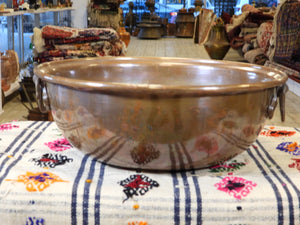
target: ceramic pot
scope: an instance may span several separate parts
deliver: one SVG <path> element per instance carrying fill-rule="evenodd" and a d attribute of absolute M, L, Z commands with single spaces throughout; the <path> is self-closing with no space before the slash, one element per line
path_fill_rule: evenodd
<path fill-rule="evenodd" d="M 226 33 L 225 27 L 222 23 L 215 25 L 211 28 L 208 39 L 204 44 L 204 46 L 207 52 L 211 59 L 214 59 L 221 60 L 224 58 L 228 51 L 230 47 L 230 43 Z"/>

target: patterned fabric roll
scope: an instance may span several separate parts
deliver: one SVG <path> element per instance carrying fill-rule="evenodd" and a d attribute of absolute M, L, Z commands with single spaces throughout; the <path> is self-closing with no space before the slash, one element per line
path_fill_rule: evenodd
<path fill-rule="evenodd" d="M 245 53 L 244 58 L 249 62 L 253 64 L 255 64 L 264 65 L 267 60 L 267 58 L 264 54 L 262 50 L 260 48 L 256 48 L 256 49 L 251 50 Z"/>
<path fill-rule="evenodd" d="M 36 28 L 34 30 L 34 36 L 33 41 L 36 51 L 35 60 L 39 63 L 67 59 L 89 57 L 112 56 L 124 56 L 126 52 L 126 44 L 121 40 L 117 31 L 111 28 L 88 28 L 82 29 L 76 28 L 47 25 L 40 30 Z"/>
<path fill-rule="evenodd" d="M 266 54 L 268 50 L 270 44 L 270 40 L 272 35 L 272 31 L 273 23 L 271 22 L 264 22 L 266 23 L 262 23 L 259 28 L 257 34 L 257 41 L 259 46 L 262 50 L 264 54 Z"/>

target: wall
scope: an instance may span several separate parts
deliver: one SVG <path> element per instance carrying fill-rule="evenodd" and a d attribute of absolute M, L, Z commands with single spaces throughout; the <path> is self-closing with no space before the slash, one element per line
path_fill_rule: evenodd
<path fill-rule="evenodd" d="M 76 10 L 72 11 L 72 27 L 79 28 L 86 28 L 87 26 L 87 7 L 90 1 L 88 0 L 72 0 L 73 4 L 73 6 L 75 9 Z"/>

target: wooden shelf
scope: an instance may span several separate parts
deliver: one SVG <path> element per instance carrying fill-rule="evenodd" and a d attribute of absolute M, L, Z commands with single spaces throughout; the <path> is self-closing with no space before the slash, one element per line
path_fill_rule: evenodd
<path fill-rule="evenodd" d="M 4 96 L 6 97 L 10 95 L 16 91 L 20 88 L 19 80 L 17 79 L 13 84 L 12 82 L 10 89 L 8 91 L 4 92 Z"/>
<path fill-rule="evenodd" d="M 7 13 L 8 12 L 2 13 L 0 11 L 0 16 L 6 16 L 8 17 L 13 16 L 17 16 L 27 14 L 40 14 L 48 12 L 57 12 L 68 11 L 75 10 L 75 8 L 71 7 L 65 7 L 61 8 L 40 8 L 36 10 L 31 9 L 29 10 L 23 10 L 11 12 Z"/>
<path fill-rule="evenodd" d="M 48 8 L 44 7 L 46 8 L 40 8 L 36 10 L 31 9 L 29 10 L 24 10 L 16 11 L 8 13 L 1 13 L 0 11 L 0 17 L 7 17 L 7 36 L 8 44 L 7 49 L 16 50 L 18 54 L 20 63 L 24 63 L 24 23 L 23 16 L 28 15 L 34 15 L 34 21 L 32 22 L 32 26 L 40 28 L 41 25 L 40 20 L 40 15 L 44 13 L 51 12 L 53 13 L 53 25 L 57 25 L 59 24 L 59 20 L 61 13 L 65 12 L 68 14 L 67 19 L 68 17 L 67 26 L 71 26 L 71 11 L 76 9 L 72 7 L 64 7 Z M 18 39 L 17 45 L 20 47 L 16 48 L 15 49 L 15 44 L 14 35 L 16 27 L 17 27 Z M 17 25 L 15 28 L 14 24 L 16 20 L 17 21 Z M 7 9 L 8 12 L 11 9 Z"/>
<path fill-rule="evenodd" d="M 31 14 L 34 15 L 34 27 L 40 27 L 40 14 L 49 12 L 53 12 L 54 16 L 53 15 L 54 21 L 54 25 L 58 24 L 59 15 L 61 12 L 65 12 L 69 13 L 68 19 L 72 18 L 71 17 L 71 11 L 76 9 L 72 7 L 58 7 L 56 8 L 40 8 L 36 10 L 31 9 L 29 10 L 23 10 L 10 12 L 8 11 L 13 11 L 8 9 L 3 12 L 0 12 L 0 17 L 7 17 L 8 24 L 7 25 L 8 33 L 7 31 L 8 37 L 8 44 L 7 49 L 15 50 L 14 35 L 14 17 L 16 17 L 18 26 L 18 40 L 19 48 L 17 49 L 20 63 L 24 63 L 24 38 L 23 19 L 23 15 L 27 15 Z M 10 95 L 19 89 L 20 85 L 18 80 L 12 84 L 11 83 L 11 88 L 6 92 L 4 92 L 4 96 L 6 97 Z M 0 115 L 2 111 L 2 99 L 0 99 Z M 0 79 L 1 77 L 1 69 L 0 71 Z M 71 23 L 69 20 L 69 27 Z M 0 87 L 1 85 L 1 79 L 0 81 Z"/>

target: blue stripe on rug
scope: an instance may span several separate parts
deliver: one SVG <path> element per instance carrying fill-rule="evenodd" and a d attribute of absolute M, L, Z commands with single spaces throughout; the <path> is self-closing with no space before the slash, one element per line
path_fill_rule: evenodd
<path fill-rule="evenodd" d="M 0 178 L 0 185 L 6 177 L 10 170 L 22 159 L 24 154 L 28 152 L 28 148 L 37 140 L 46 129 L 46 128 L 50 126 L 51 123 L 46 124 L 47 125 L 39 132 L 38 132 L 36 136 L 32 139 L 30 143 L 26 145 L 26 146 L 19 156 L 14 160 L 10 160 L 11 162 L 9 166 L 6 169 L 4 173 Z M 43 125 L 45 124 L 41 122 L 35 129 L 37 129 L 35 130 L 32 131 L 23 139 L 28 141 L 29 137 L 33 136 L 36 131 L 38 129 Z M 22 143 L 18 145 L 11 155 L 14 156 L 26 143 L 26 141 L 23 141 Z M 1 163 L 0 169 L 3 168 L 4 165 L 10 158 L 7 157 L 7 159 L 3 160 L 2 165 Z M 25 133 L 21 132 L 23 133 L 21 137 L 20 135 L 16 138 L 20 139 Z M 27 127 L 29 128 L 32 127 L 33 125 L 31 126 L 31 125 Z M 34 124 L 36 124 L 35 122 Z"/>
<path fill-rule="evenodd" d="M 19 140 L 23 137 L 28 130 L 30 128 L 36 124 L 38 122 L 33 122 L 35 123 L 30 123 L 28 127 L 23 129 L 23 130 L 12 142 L 3 152 L 5 153 L 9 153 L 9 152 L 14 146 L 17 142 Z M 18 149 L 23 145 L 20 145 L 16 148 Z M 1 164 L 0 167 L 1 169 L 3 166 L 3 164 Z M 22 144 L 24 143 L 23 141 Z M 4 155 L 6 154 L 1 154 Z"/>
<path fill-rule="evenodd" d="M 101 168 L 98 181 L 96 190 L 95 195 L 95 207 L 94 205 L 95 213 L 95 225 L 100 225 L 100 211 L 101 203 L 100 205 L 101 199 L 101 190 L 104 178 L 105 168 L 105 164 L 102 164 L 101 162 Z"/>
<path fill-rule="evenodd" d="M 174 201 L 174 225 L 179 225 L 180 223 L 180 192 L 179 183 L 176 172 L 171 172 L 172 179 L 173 183 Z M 169 145 L 169 152 L 171 164 L 171 170 L 174 171 L 175 171 L 176 167 L 176 160 L 173 147 L 171 146 L 173 145 Z"/>
<path fill-rule="evenodd" d="M 179 184 L 176 171 L 171 173 L 173 180 L 174 196 L 174 225 L 179 225 L 180 223 L 180 190 L 178 186 Z"/>
<path fill-rule="evenodd" d="M 202 200 L 200 188 L 198 180 L 196 176 L 192 176 L 194 185 L 195 187 L 196 194 L 197 208 L 197 216 L 196 223 L 197 225 L 201 225 L 202 223 Z M 192 171 L 191 174 L 194 175 L 195 173 L 195 171 Z"/>
<path fill-rule="evenodd" d="M 189 183 L 185 172 L 181 172 L 181 176 L 183 180 L 185 195 L 185 225 L 190 225 L 191 223 L 191 195 Z"/>
<path fill-rule="evenodd" d="M 84 189 L 82 208 L 83 220 L 83 224 L 88 224 L 88 219 L 89 203 L 89 199 L 90 189 L 91 183 L 89 182 L 85 182 Z M 94 175 L 95 169 L 96 160 L 92 160 L 89 171 L 87 179 L 90 180 L 92 180 Z"/>
<path fill-rule="evenodd" d="M 72 190 L 72 194 L 71 209 L 71 223 L 72 225 L 76 225 L 77 223 L 77 199 L 78 185 L 83 174 L 87 160 L 89 157 L 89 155 L 85 155 L 83 159 L 82 160 L 81 164 L 75 179 L 74 182 Z"/>
<path fill-rule="evenodd" d="M 284 219 L 283 212 L 282 198 L 278 189 L 276 185 L 273 181 L 268 175 L 266 171 L 256 158 L 255 158 L 253 154 L 250 150 L 251 149 L 247 149 L 247 152 L 252 159 L 253 159 L 257 166 L 260 170 L 265 179 L 269 182 L 275 193 L 275 196 L 277 200 L 278 221 L 278 225 L 284 224 L 283 223 Z"/>
<path fill-rule="evenodd" d="M 296 186 L 282 169 L 270 155 L 266 150 L 261 144 L 258 140 L 257 142 L 260 147 L 265 154 L 268 159 L 272 164 L 276 165 L 276 167 L 278 171 L 294 189 L 298 196 L 298 207 L 300 210 L 300 194 L 299 190 Z M 289 202 L 290 218 L 290 224 L 294 224 L 294 220 L 296 219 L 297 223 L 299 218 L 298 219 L 294 217 L 294 210 L 293 199 L 287 185 L 283 185 L 283 187 L 287 194 Z M 281 183 L 287 183 L 280 179 L 275 171 L 274 171 L 270 169 L 271 171 Z"/>

